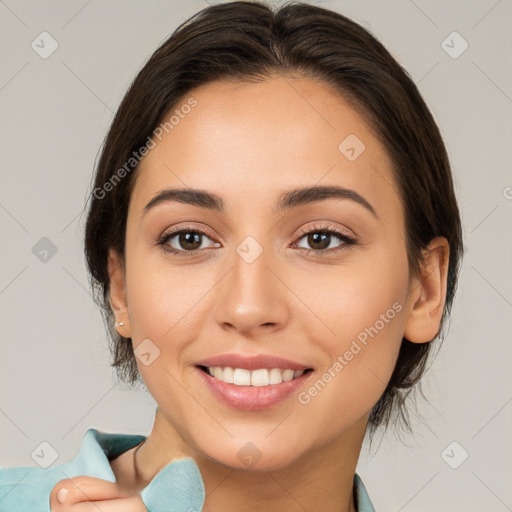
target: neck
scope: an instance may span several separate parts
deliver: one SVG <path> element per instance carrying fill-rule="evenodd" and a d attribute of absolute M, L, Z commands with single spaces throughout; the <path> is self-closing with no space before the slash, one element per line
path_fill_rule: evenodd
<path fill-rule="evenodd" d="M 368 416 L 362 418 L 340 437 L 325 445 L 305 453 L 291 464 L 281 469 L 269 471 L 249 471 L 230 468 L 205 457 L 188 446 L 157 408 L 153 430 L 136 454 L 137 486 L 139 490 L 145 487 L 160 470 L 172 460 L 187 457 L 193 458 L 197 464 L 203 479 L 206 498 L 202 512 L 216 512 L 220 510 L 233 510 L 248 512 L 264 510 L 269 511 L 292 511 L 315 510 L 338 512 L 356 512 L 353 494 L 354 474 L 365 432 Z"/>

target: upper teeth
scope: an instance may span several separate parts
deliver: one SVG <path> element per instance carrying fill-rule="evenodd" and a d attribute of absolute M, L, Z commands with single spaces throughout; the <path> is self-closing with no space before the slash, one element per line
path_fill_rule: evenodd
<path fill-rule="evenodd" d="M 245 369 L 228 367 L 207 367 L 209 374 L 222 381 L 228 383 L 239 385 L 266 386 L 270 384 L 279 384 L 293 379 L 303 374 L 305 370 L 299 370 L 295 371 L 291 369 L 287 369 L 283 370 L 278 368 L 249 370 Z"/>

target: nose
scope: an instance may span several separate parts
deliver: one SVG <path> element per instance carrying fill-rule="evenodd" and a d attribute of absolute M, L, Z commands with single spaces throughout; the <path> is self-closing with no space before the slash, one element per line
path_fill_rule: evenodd
<path fill-rule="evenodd" d="M 236 331 L 241 335 L 252 338 L 270 333 L 284 328 L 289 321 L 290 313 L 289 307 L 290 297 L 290 292 L 282 282 L 286 280 L 283 269 L 279 270 L 276 261 L 268 249 L 262 251 L 250 239 L 247 244 L 239 246 L 232 260 L 233 264 L 230 270 L 218 287 L 216 300 L 215 319 L 222 329 Z"/>

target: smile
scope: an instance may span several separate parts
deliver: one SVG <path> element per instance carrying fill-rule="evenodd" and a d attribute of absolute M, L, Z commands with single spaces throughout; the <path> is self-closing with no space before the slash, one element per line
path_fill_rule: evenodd
<path fill-rule="evenodd" d="M 215 367 L 196 365 L 195 371 L 205 387 L 216 399 L 226 406 L 241 411 L 259 411 L 269 409 L 284 401 L 300 391 L 310 377 L 314 373 L 312 369 L 298 370 L 274 368 L 258 368 L 250 370 L 244 368 L 222 367 Z"/>
<path fill-rule="evenodd" d="M 261 387 L 279 384 L 290 381 L 299 377 L 306 372 L 312 371 L 311 369 L 299 370 L 275 368 L 263 368 L 252 370 L 242 368 L 224 367 L 210 367 L 200 366 L 200 368 L 211 376 L 225 383 L 240 386 L 254 386 Z"/>

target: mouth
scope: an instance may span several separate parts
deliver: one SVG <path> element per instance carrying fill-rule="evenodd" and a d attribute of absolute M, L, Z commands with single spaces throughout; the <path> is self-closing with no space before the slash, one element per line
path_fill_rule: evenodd
<path fill-rule="evenodd" d="M 275 368 L 262 368 L 251 370 L 243 368 L 223 367 L 217 366 L 213 367 L 201 365 L 195 366 L 213 378 L 227 384 L 231 384 L 237 386 L 243 386 L 264 387 L 278 385 L 284 382 L 289 382 L 313 371 L 312 367 L 299 370 Z"/>
<path fill-rule="evenodd" d="M 244 368 L 195 365 L 195 371 L 206 390 L 224 406 L 241 411 L 258 411 L 267 410 L 285 401 L 299 391 L 314 372 L 312 368 L 297 369 L 267 368 L 256 368 L 251 370 Z"/>

